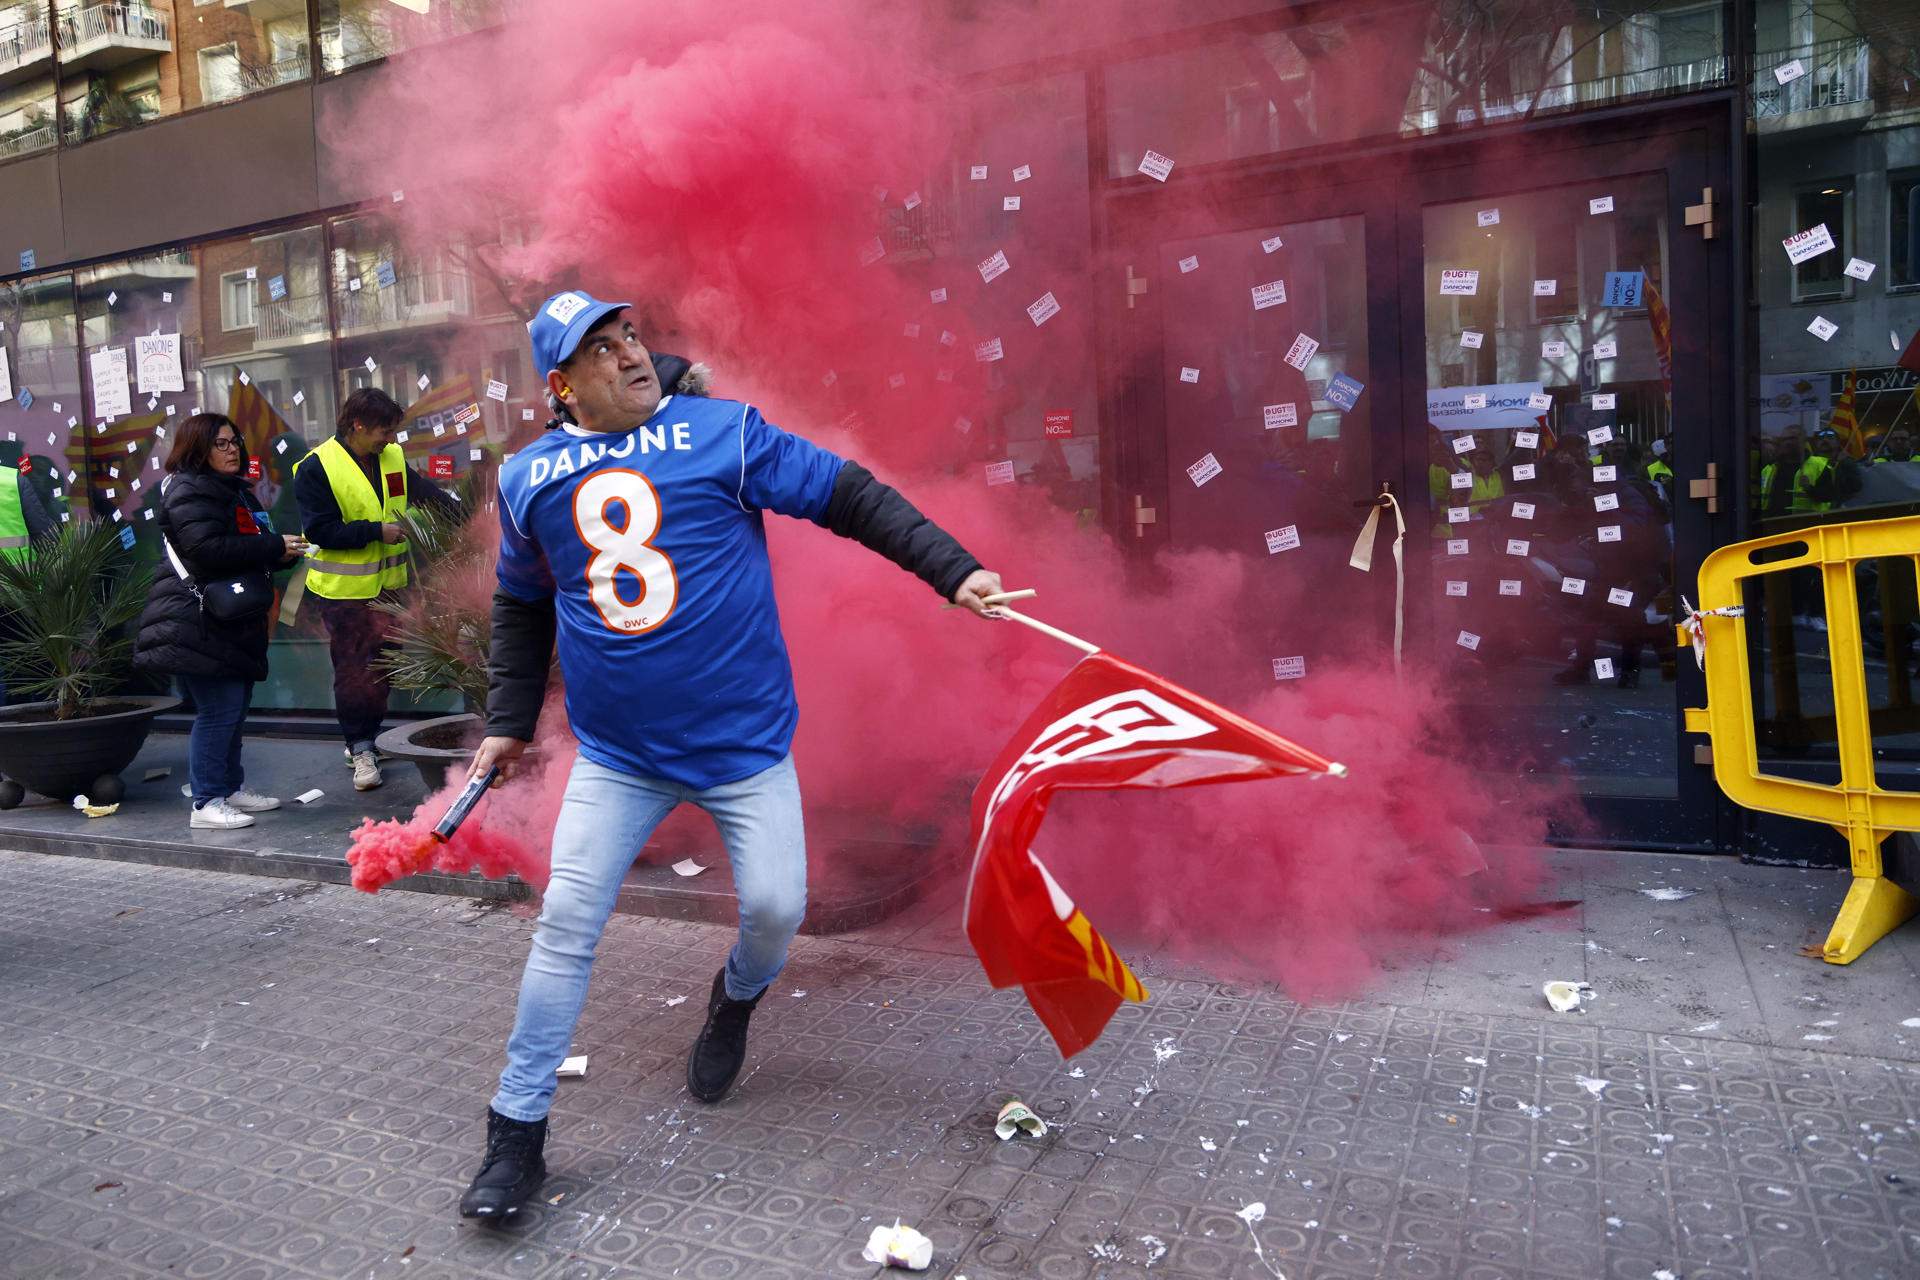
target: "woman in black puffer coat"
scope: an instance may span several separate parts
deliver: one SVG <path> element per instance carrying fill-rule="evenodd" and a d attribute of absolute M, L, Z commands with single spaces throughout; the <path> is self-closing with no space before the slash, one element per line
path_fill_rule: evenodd
<path fill-rule="evenodd" d="M 144 672 L 175 676 L 196 706 L 188 753 L 194 828 L 228 829 L 253 825 L 252 813 L 279 808 L 279 800 L 245 791 L 240 759 L 242 731 L 253 684 L 266 677 L 270 614 L 241 622 L 220 622 L 204 612 L 197 592 L 204 584 L 286 564 L 304 553 L 305 539 L 275 533 L 246 477 L 249 457 L 236 424 L 221 414 L 196 414 L 182 424 L 168 458 L 157 507 L 157 521 L 167 544 L 139 623 L 134 664 Z"/>

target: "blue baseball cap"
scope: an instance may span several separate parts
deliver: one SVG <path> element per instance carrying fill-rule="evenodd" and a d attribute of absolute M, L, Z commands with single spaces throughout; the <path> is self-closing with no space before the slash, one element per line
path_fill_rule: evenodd
<path fill-rule="evenodd" d="M 608 316 L 631 306 L 629 302 L 602 302 L 581 291 L 570 290 L 553 295 L 544 302 L 528 326 L 537 376 L 543 379 L 571 356 L 586 333 Z"/>

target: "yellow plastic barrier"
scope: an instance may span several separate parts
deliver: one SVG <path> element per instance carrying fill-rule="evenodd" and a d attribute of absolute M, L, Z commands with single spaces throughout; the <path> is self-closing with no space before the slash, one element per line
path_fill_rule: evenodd
<path fill-rule="evenodd" d="M 1701 566 L 1698 626 L 1704 643 L 1708 707 L 1685 709 L 1686 730 L 1710 734 L 1715 781 L 1731 799 L 1747 808 L 1829 824 L 1848 838 L 1854 879 L 1822 950 L 1826 962 L 1846 965 L 1920 909 L 1920 899 L 1884 876 L 1881 846 L 1891 832 L 1920 830 L 1920 794 L 1889 792 L 1877 786 L 1855 573 L 1858 563 L 1876 559 L 1913 561 L 1920 552 L 1920 516 L 1808 527 L 1728 546 L 1712 553 Z M 1832 786 L 1761 774 L 1759 768 L 1746 626 L 1742 618 L 1713 614 L 1742 604 L 1742 583 L 1749 578 L 1772 574 L 1780 589 L 1768 591 L 1768 617 L 1789 609 L 1785 573 L 1797 569 L 1817 569 L 1824 590 L 1840 783 Z M 1755 562 L 1756 554 L 1797 545 L 1805 550 Z M 1691 642 L 1690 626 L 1678 628 L 1682 648 Z"/>

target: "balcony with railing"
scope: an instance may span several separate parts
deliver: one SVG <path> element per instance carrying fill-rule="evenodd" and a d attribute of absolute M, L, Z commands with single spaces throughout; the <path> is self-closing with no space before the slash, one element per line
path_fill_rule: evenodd
<path fill-rule="evenodd" d="M 1873 112 L 1870 75 L 1871 59 L 1869 42 L 1859 38 L 1845 38 L 1755 54 L 1752 78 L 1752 112 L 1760 133 L 1845 124 L 1866 120 Z M 1805 73 L 1780 83 L 1777 72 L 1797 60 Z"/>
<path fill-rule="evenodd" d="M 391 287 L 381 288 L 371 281 L 359 290 L 340 290 L 335 297 L 339 330 L 342 336 L 399 328 L 422 327 L 467 318 L 473 314 L 472 279 L 462 271 L 434 270 L 401 276 Z"/>
<path fill-rule="evenodd" d="M 53 52 L 49 25 L 45 17 L 21 21 L 0 32 L 0 87 L 51 73 Z"/>
<path fill-rule="evenodd" d="M 1416 105 L 1406 113 L 1403 129 L 1406 133 L 1427 133 L 1444 126 L 1491 123 L 1627 101 L 1681 94 L 1726 84 L 1730 78 L 1729 59 L 1722 54 L 1711 57 L 1658 65 L 1545 85 L 1533 90 L 1480 95 L 1448 93 L 1441 77 L 1430 77 Z"/>
<path fill-rule="evenodd" d="M 324 340 L 328 334 L 325 296 L 317 293 L 257 303 L 254 310 L 255 346 L 295 345 L 310 341 Z"/>
<path fill-rule="evenodd" d="M 58 11 L 59 62 L 72 69 L 110 70 L 147 57 L 172 51 L 168 16 L 136 0 L 123 0 Z"/>
<path fill-rule="evenodd" d="M 6 133 L 0 133 L 0 159 L 26 154 L 53 146 L 56 138 L 57 127 L 51 119 L 43 123 Z"/>
<path fill-rule="evenodd" d="M 240 77 L 247 92 L 253 92 L 307 79 L 310 72 L 310 61 L 306 46 L 300 46 L 293 55 L 265 64 L 241 64 Z"/>

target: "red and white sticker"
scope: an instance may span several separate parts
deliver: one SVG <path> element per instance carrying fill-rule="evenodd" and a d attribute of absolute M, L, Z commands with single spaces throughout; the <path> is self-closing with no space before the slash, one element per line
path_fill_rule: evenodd
<path fill-rule="evenodd" d="M 1275 680 L 1303 679 L 1306 673 L 1306 658 L 1302 655 L 1272 659 L 1272 667 Z"/>
<path fill-rule="evenodd" d="M 451 479 L 454 474 L 454 458 L 444 455 L 432 455 L 429 460 L 429 477 L 436 479 Z"/>
<path fill-rule="evenodd" d="M 1187 468 L 1187 473 L 1196 487 L 1203 485 L 1220 474 L 1224 470 L 1213 454 L 1209 452 Z"/>
<path fill-rule="evenodd" d="M 1284 280 L 1275 280 L 1267 283 L 1253 286 L 1251 290 L 1252 304 L 1256 311 L 1284 304 L 1287 300 L 1286 288 Z"/>
<path fill-rule="evenodd" d="M 976 344 L 974 351 L 976 361 L 983 363 L 997 361 L 1004 358 L 1004 352 L 1001 338 L 996 337 Z"/>
<path fill-rule="evenodd" d="M 1287 364 L 1303 372 L 1307 365 L 1319 348 L 1319 341 L 1301 332 L 1293 342 L 1284 359 Z"/>
<path fill-rule="evenodd" d="M 1270 554 L 1298 548 L 1301 542 L 1297 527 L 1292 525 L 1269 531 L 1264 536 L 1267 549 Z"/>
<path fill-rule="evenodd" d="M 989 283 L 1007 271 L 1010 265 L 1004 250 L 1000 250 L 985 260 L 979 263 L 977 268 L 984 283 Z"/>
<path fill-rule="evenodd" d="M 1478 270 L 1462 269 L 1443 269 L 1441 273 L 1439 293 L 1443 296 L 1476 296 L 1479 274 Z"/>
<path fill-rule="evenodd" d="M 1046 411 L 1043 415 L 1043 436 L 1051 438 L 1071 438 L 1073 434 L 1073 411 L 1068 409 Z"/>
<path fill-rule="evenodd" d="M 991 486 L 1013 483 L 1015 479 L 1014 464 L 1011 460 L 987 464 L 985 468 L 986 483 Z"/>
<path fill-rule="evenodd" d="M 1296 401 L 1263 406 L 1264 425 L 1266 429 L 1272 429 L 1296 426 L 1298 422 L 1298 411 Z"/>
<path fill-rule="evenodd" d="M 1050 290 L 1027 307 L 1027 312 L 1036 328 L 1060 312 L 1061 307 L 1054 295 Z"/>
<path fill-rule="evenodd" d="M 1835 242 L 1826 224 L 1822 223 L 1786 238 L 1782 243 L 1790 262 L 1797 265 L 1835 249 Z"/>
<path fill-rule="evenodd" d="M 1162 182 L 1166 181 L 1175 163 L 1171 158 L 1149 149 L 1141 161 L 1137 171 Z"/>

